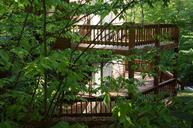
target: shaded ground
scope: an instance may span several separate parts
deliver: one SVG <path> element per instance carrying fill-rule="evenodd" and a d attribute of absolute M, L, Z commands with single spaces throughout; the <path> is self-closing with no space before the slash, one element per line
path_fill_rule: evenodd
<path fill-rule="evenodd" d="M 184 128 L 193 128 L 193 91 L 189 90 L 182 90 L 184 91 L 179 91 L 177 97 L 174 98 L 172 105 L 170 108 L 170 109 L 174 116 L 180 119 L 181 120 L 183 120 L 183 124 L 184 123 L 186 127 Z"/>

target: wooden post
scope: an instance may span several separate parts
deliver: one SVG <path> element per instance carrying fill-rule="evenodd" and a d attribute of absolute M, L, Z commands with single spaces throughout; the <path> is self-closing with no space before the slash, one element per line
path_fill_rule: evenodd
<path fill-rule="evenodd" d="M 134 70 L 132 69 L 132 65 L 135 64 L 131 61 L 128 61 L 128 77 L 130 78 L 134 78 Z"/>
<path fill-rule="evenodd" d="M 163 82 L 163 72 L 161 70 L 159 80 L 160 83 Z"/>
<path fill-rule="evenodd" d="M 159 70 L 158 66 L 160 58 L 159 54 L 159 50 L 160 45 L 159 39 L 156 37 L 155 42 L 155 47 L 157 51 L 156 52 L 156 54 L 154 59 L 155 59 L 154 64 L 154 68 L 156 75 L 155 73 L 154 80 L 154 86 L 158 86 L 159 84 Z M 161 30 L 159 26 L 158 26 L 155 31 L 155 36 L 158 36 L 161 34 L 160 31 Z"/>
<path fill-rule="evenodd" d="M 174 39 L 174 43 L 178 46 L 179 44 L 179 27 L 177 25 L 174 30 L 175 31 L 171 31 L 174 32 L 172 34 Z"/>
<path fill-rule="evenodd" d="M 52 45 L 52 49 L 57 50 L 58 49 L 63 50 L 64 49 L 71 48 L 71 43 L 70 39 L 64 38 L 61 37 L 61 38 L 56 39 L 55 43 Z"/>
<path fill-rule="evenodd" d="M 177 63 L 178 57 L 179 47 L 178 49 L 179 45 L 179 29 L 176 25 L 175 32 L 175 38 L 174 42 L 176 45 L 176 47 L 174 49 L 175 56 L 174 61 L 174 66 L 173 64 L 174 68 L 173 72 L 174 76 L 175 80 L 176 80 L 174 88 L 175 87 L 176 89 L 177 86 Z M 181 90 L 184 90 L 184 86 L 182 84 L 181 86 Z M 174 95 L 178 94 L 177 93 L 177 92 L 175 88 Z"/>
<path fill-rule="evenodd" d="M 133 55 L 132 52 L 133 49 L 135 45 L 135 27 L 133 26 L 131 26 L 129 32 L 129 41 L 128 45 L 130 54 L 128 55 Z M 129 60 L 128 63 L 128 78 L 134 78 L 134 69 L 132 69 L 132 65 L 134 64 L 132 60 Z"/>
<path fill-rule="evenodd" d="M 59 118 L 63 113 L 63 106 L 62 102 L 60 103 L 59 104 L 59 112 L 58 110 L 59 113 L 58 114 Z"/>
<path fill-rule="evenodd" d="M 179 50 L 177 46 L 174 50 L 175 55 L 174 62 L 174 66 L 173 64 L 174 68 L 174 71 L 173 69 L 174 75 L 174 77 L 176 81 L 175 87 L 177 87 L 177 67 L 178 63 L 177 65 L 178 61 L 178 54 Z M 182 84 L 180 88 L 182 90 L 184 90 L 184 86 Z M 174 92 L 175 94 L 178 92 Z"/>
<path fill-rule="evenodd" d="M 156 75 L 155 73 L 154 80 L 154 86 L 158 86 L 159 82 L 159 75 L 160 77 L 158 65 L 159 63 L 159 59 L 160 57 L 158 52 L 160 51 L 158 51 L 155 56 L 154 68 Z"/>

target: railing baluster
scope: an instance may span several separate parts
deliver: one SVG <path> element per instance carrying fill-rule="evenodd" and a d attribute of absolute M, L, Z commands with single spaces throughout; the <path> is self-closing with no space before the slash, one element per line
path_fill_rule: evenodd
<path fill-rule="evenodd" d="M 139 36 L 139 41 L 141 44 L 141 34 L 142 36 L 141 32 L 141 28 L 139 28 L 139 34 L 138 32 Z"/>
<path fill-rule="evenodd" d="M 145 32 L 145 42 L 147 42 L 148 41 L 147 36 L 147 31 L 148 29 L 146 27 Z"/>
<path fill-rule="evenodd" d="M 143 42 L 145 42 L 145 28 L 143 28 Z"/>
<path fill-rule="evenodd" d="M 117 40 L 116 44 L 118 47 L 119 44 L 120 32 L 119 28 L 117 31 Z"/>
<path fill-rule="evenodd" d="M 98 113 L 97 110 L 98 102 L 96 100 L 95 104 L 96 102 L 95 107 L 95 113 L 97 114 Z"/>
<path fill-rule="evenodd" d="M 73 104 L 71 104 L 70 111 L 71 109 L 71 115 L 73 112 Z"/>
<path fill-rule="evenodd" d="M 139 36 L 138 32 L 138 28 L 136 28 L 136 42 L 139 42 L 139 39 L 138 34 Z"/>
<path fill-rule="evenodd" d="M 137 41 L 140 42 L 140 30 L 141 29 L 137 28 Z"/>
<path fill-rule="evenodd" d="M 126 27 L 125 28 L 125 46 L 127 46 L 128 40 L 128 31 Z"/>
<path fill-rule="evenodd" d="M 93 113 L 92 104 L 92 100 L 90 103 L 91 112 L 90 110 L 91 115 Z"/>
<path fill-rule="evenodd" d="M 148 38 L 152 35 L 151 34 L 150 32 L 151 32 L 149 28 L 147 28 L 146 31 L 146 41 L 150 41 L 150 38 Z M 149 35 L 149 36 L 148 37 L 148 35 Z"/>
<path fill-rule="evenodd" d="M 67 105 L 66 107 L 66 114 L 68 114 L 68 109 L 69 109 Z"/>
<path fill-rule="evenodd" d="M 102 42 L 101 38 L 100 40 L 101 36 L 100 33 L 101 35 L 100 30 L 100 28 L 98 28 L 97 31 L 97 35 L 96 36 L 98 40 L 97 43 L 99 43 L 101 41 Z"/>
<path fill-rule="evenodd" d="M 103 41 L 107 42 L 108 45 L 110 42 L 109 40 L 110 36 L 109 38 L 108 27 L 105 31 L 104 29 L 105 34 L 104 32 L 105 39 L 104 37 L 105 40 Z"/>
<path fill-rule="evenodd" d="M 102 42 L 101 44 L 105 43 L 104 44 L 106 43 L 104 42 L 103 41 L 103 31 L 101 25 L 100 27 L 100 42 Z"/>
<path fill-rule="evenodd" d="M 113 35 L 111 32 L 111 31 L 110 27 L 107 32 L 108 34 L 108 36 L 107 41 L 112 45 L 113 45 L 112 41 Z"/>
<path fill-rule="evenodd" d="M 109 112 L 112 113 L 112 99 L 110 102 Z"/>
<path fill-rule="evenodd" d="M 116 35 L 115 36 L 116 31 L 115 33 L 114 29 L 111 30 L 112 34 L 112 44 L 115 45 L 115 41 Z"/>
<path fill-rule="evenodd" d="M 85 105 L 86 103 L 85 110 L 86 115 L 88 112 L 87 108 L 88 110 L 88 102 L 86 100 Z"/>
<path fill-rule="evenodd" d="M 143 41 L 142 40 L 142 36 L 143 32 L 141 28 L 139 28 L 139 42 Z"/>
<path fill-rule="evenodd" d="M 102 102 L 100 100 L 100 113 L 102 113 Z"/>
<path fill-rule="evenodd" d="M 78 112 L 77 108 L 78 110 L 77 106 L 78 103 L 77 101 L 75 105 L 77 105 L 75 107 L 76 109 L 76 115 Z"/>
<path fill-rule="evenodd" d="M 94 41 L 95 37 L 96 33 L 95 35 L 95 30 L 96 29 L 92 28 L 92 33 L 91 38 L 91 42 Z"/>
<path fill-rule="evenodd" d="M 121 40 L 119 44 L 120 45 L 122 46 L 124 37 L 123 29 L 122 27 L 120 33 L 121 33 L 121 37 L 120 35 Z"/>
<path fill-rule="evenodd" d="M 63 114 L 62 103 L 60 103 L 59 110 L 59 115 L 62 115 Z"/>
<path fill-rule="evenodd" d="M 83 110 L 82 109 L 83 109 L 82 105 L 82 101 L 79 103 L 81 103 L 81 114 L 83 114 Z"/>
<path fill-rule="evenodd" d="M 94 41 L 95 39 L 98 43 L 99 39 L 99 35 L 98 37 L 99 33 L 99 29 L 97 27 L 95 30 L 95 33 L 96 31 Z"/>

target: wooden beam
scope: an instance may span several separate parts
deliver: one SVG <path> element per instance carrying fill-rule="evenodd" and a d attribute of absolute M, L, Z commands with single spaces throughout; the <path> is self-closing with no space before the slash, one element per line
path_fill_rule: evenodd
<path fill-rule="evenodd" d="M 135 28 L 134 27 L 130 27 L 129 30 L 129 41 L 128 46 L 130 51 L 131 49 L 131 52 L 128 54 L 132 55 L 132 51 L 134 47 L 135 45 Z M 132 60 L 130 61 L 129 59 L 128 64 L 128 77 L 132 79 L 133 77 L 134 79 L 134 69 L 132 67 L 133 63 L 134 64 Z"/>
<path fill-rule="evenodd" d="M 158 36 L 154 38 L 156 38 L 155 41 L 155 46 L 157 49 L 154 59 L 155 59 L 154 66 L 154 70 L 156 74 L 155 73 L 154 80 L 154 86 L 158 86 L 159 82 L 159 68 L 158 67 L 160 58 L 159 51 L 158 51 L 160 48 L 160 42 L 158 37 L 160 36 L 161 32 L 160 26 L 159 25 L 155 31 L 155 36 Z"/>

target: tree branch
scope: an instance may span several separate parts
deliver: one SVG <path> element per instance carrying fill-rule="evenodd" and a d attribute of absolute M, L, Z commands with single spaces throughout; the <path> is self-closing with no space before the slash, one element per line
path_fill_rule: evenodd
<path fill-rule="evenodd" d="M 19 35 L 18 41 L 17 42 L 17 46 L 18 46 L 22 38 L 25 28 L 25 26 L 26 26 L 29 15 L 29 13 L 28 11 L 23 22 L 22 30 L 21 31 Z M 31 7 L 34 0 L 30 0 L 32 1 L 28 0 L 30 1 L 30 5 Z"/>
<path fill-rule="evenodd" d="M 47 47 L 46 34 L 46 30 L 47 24 L 46 23 L 47 17 L 46 2 L 45 0 L 42 0 L 43 8 L 43 37 L 44 51 L 44 55 L 46 58 L 47 54 Z M 44 111 L 46 114 L 47 108 L 47 72 L 45 69 L 44 74 L 44 87 L 43 85 L 44 91 Z"/>
<path fill-rule="evenodd" d="M 127 4 L 128 5 L 124 7 L 120 13 L 115 16 L 116 17 L 112 19 L 110 23 L 107 24 L 109 25 L 106 25 L 102 31 L 98 34 L 94 40 L 95 42 L 96 40 L 104 30 L 104 29 L 109 27 L 113 21 L 119 17 L 123 12 L 125 12 L 128 7 L 136 1 L 133 0 Z M 73 64 L 74 65 L 80 58 L 90 47 L 92 44 L 91 42 L 87 47 L 88 48 L 85 48 L 83 52 L 76 58 Z M 85 37 L 91 32 L 90 30 L 86 35 Z M 80 43 L 82 41 L 81 39 Z"/>

